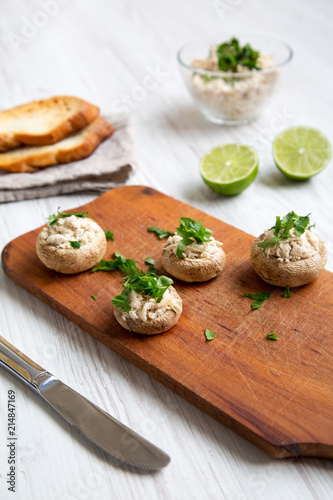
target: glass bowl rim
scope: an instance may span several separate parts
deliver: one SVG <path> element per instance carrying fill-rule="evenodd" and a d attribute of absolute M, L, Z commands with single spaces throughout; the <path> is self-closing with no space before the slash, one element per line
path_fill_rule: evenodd
<path fill-rule="evenodd" d="M 240 36 L 244 37 L 249 36 L 247 37 L 255 36 L 265 38 L 277 42 L 281 44 L 287 49 L 288 55 L 286 59 L 279 63 L 271 67 L 263 69 L 258 70 L 254 70 L 243 72 L 220 71 L 206 70 L 201 68 L 197 68 L 193 66 L 186 64 L 182 59 L 182 54 L 184 50 L 194 43 L 210 39 L 214 37 L 209 36 L 201 38 L 194 39 L 190 41 L 185 44 L 178 50 L 177 55 L 177 59 L 180 65 L 185 68 L 199 74 L 219 77 L 224 76 L 229 77 L 235 77 L 240 78 L 256 74 L 263 73 L 261 74 L 273 72 L 289 63 L 293 57 L 293 50 L 289 44 L 278 38 L 263 35 L 242 33 Z"/>

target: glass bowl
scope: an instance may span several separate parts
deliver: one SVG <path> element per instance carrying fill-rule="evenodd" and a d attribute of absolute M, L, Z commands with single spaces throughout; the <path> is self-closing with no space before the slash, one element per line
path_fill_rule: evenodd
<path fill-rule="evenodd" d="M 280 82 L 287 65 L 291 61 L 293 54 L 291 47 L 285 42 L 267 36 L 251 35 L 236 36 L 241 45 L 249 44 L 255 50 L 259 51 L 267 59 L 271 59 L 272 66 L 260 70 L 243 68 L 241 72 L 233 72 L 213 71 L 196 67 L 197 60 L 207 59 L 211 45 L 219 45 L 229 40 L 234 36 L 222 35 L 190 42 L 180 49 L 177 56 L 183 78 L 194 100 L 202 114 L 210 121 L 217 124 L 234 125 L 240 125 L 245 124 L 257 118 L 266 103 L 274 93 Z"/>

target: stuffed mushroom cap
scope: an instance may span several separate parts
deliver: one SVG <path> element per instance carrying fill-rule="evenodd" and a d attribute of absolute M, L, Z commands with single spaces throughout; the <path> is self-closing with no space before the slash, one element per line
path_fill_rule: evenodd
<path fill-rule="evenodd" d="M 94 221 L 87 217 L 82 218 L 72 215 L 65 218 L 59 218 L 56 223 L 52 225 L 48 224 L 41 232 L 38 236 L 36 246 L 37 255 L 44 265 L 50 269 L 65 274 L 75 274 L 89 269 L 98 264 L 106 252 L 107 242 L 105 234 L 101 227 Z"/>
<path fill-rule="evenodd" d="M 327 253 L 325 244 L 318 236 L 308 229 L 300 236 L 296 236 L 294 229 L 290 230 L 289 237 L 265 248 L 259 247 L 258 244 L 273 237 L 273 230 L 267 230 L 254 241 L 251 250 L 251 260 L 256 273 L 265 281 L 273 285 L 283 287 L 288 286 L 292 287 L 301 286 L 310 283 L 316 279 L 323 271 L 327 261 Z"/>
<path fill-rule="evenodd" d="M 185 282 L 202 282 L 207 281 L 219 275 L 222 271 L 226 262 L 226 256 L 222 248 L 222 243 L 211 237 L 211 240 L 202 244 L 194 243 L 186 247 L 183 254 L 185 258 L 179 258 L 176 253 L 178 244 L 182 237 L 176 234 L 169 237 L 162 252 L 162 265 L 169 274 Z"/>
<path fill-rule="evenodd" d="M 173 286 L 169 286 L 164 293 L 162 301 L 157 304 L 156 300 L 148 295 L 141 295 L 132 290 L 130 291 L 129 303 L 131 307 L 131 311 L 127 312 L 123 312 L 122 308 L 114 306 L 114 315 L 117 320 L 124 328 L 133 332 L 145 335 L 153 335 L 165 332 L 173 327 L 177 323 L 182 311 L 182 301 L 179 295 Z"/>

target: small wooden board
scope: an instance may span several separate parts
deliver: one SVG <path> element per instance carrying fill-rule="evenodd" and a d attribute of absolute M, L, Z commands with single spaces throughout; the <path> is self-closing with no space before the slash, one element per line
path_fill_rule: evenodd
<path fill-rule="evenodd" d="M 150 188 L 137 186 L 117 188 L 106 193 L 87 205 L 76 209 L 87 211 L 103 228 L 114 232 L 115 240 L 109 243 L 106 258 L 112 258 L 115 251 L 135 260 L 140 268 L 145 269 L 144 259 L 149 256 L 155 259 L 157 268 L 162 274 L 161 253 L 164 243 L 146 229 L 151 225 L 174 231 L 181 216 L 199 219 L 207 227 L 213 230 L 215 238 L 223 242 L 227 258 L 227 264 L 221 276 L 203 284 L 188 284 L 175 280 L 175 285 L 183 300 L 183 313 L 177 325 L 166 333 L 150 337 L 139 336 L 123 329 L 115 320 L 111 299 L 122 290 L 122 276 L 120 272 L 86 272 L 71 276 L 59 274 L 46 269 L 36 256 L 35 245 L 40 228 L 16 238 L 5 247 L 2 254 L 3 269 L 11 279 L 119 354 L 133 363 L 205 412 L 275 457 L 302 456 L 333 457 L 333 344 L 332 335 L 333 313 L 333 274 L 326 270 L 315 283 L 292 290 L 291 298 L 283 299 L 283 289 L 273 287 L 263 282 L 254 272 L 249 258 L 253 237 L 202 212 Z M 251 310 L 251 300 L 244 296 L 244 292 L 257 293 L 261 291 L 272 292 L 271 298 L 258 310 Z M 204 331 L 207 327 L 217 333 L 213 341 L 205 341 Z M 271 330 L 275 330 L 280 340 L 271 342 L 265 338 Z M 93 293 L 97 296 L 96 302 L 91 297 Z M 265 228 L 258 226 L 258 233 Z"/>

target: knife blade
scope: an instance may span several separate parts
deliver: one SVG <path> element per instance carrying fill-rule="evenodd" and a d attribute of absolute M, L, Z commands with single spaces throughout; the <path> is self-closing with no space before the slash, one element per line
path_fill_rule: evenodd
<path fill-rule="evenodd" d="M 0 336 L 0 362 L 9 370 L 25 382 L 46 401 L 64 418 L 87 438 L 103 450 L 119 460 L 133 466 L 149 469 L 160 469 L 169 464 L 170 458 L 166 453 L 120 422 L 67 385 L 29 358 L 6 340 Z"/>

